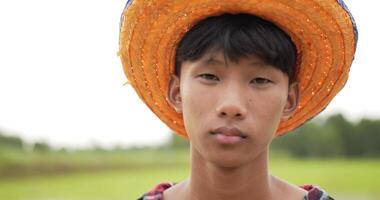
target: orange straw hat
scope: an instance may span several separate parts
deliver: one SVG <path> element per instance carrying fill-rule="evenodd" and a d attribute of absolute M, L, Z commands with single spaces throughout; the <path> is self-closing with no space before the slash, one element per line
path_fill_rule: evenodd
<path fill-rule="evenodd" d="M 175 66 L 175 55 L 177 46 L 185 33 L 194 25 L 201 20 L 211 16 L 215 16 L 227 13 L 248 13 L 272 22 L 286 32 L 295 44 L 297 49 L 297 66 L 295 78 L 299 83 L 300 95 L 299 106 L 291 117 L 286 121 L 280 123 L 276 135 L 280 136 L 296 128 L 322 111 L 343 87 L 347 80 L 350 67 L 353 60 L 357 41 L 357 30 L 354 20 L 342 0 L 189 0 L 129 0 L 121 18 L 119 55 L 121 59 L 125 73 L 130 83 L 147 106 L 166 124 L 178 134 L 187 137 L 182 115 L 177 113 L 168 103 L 166 99 L 170 74 L 174 74 Z"/>

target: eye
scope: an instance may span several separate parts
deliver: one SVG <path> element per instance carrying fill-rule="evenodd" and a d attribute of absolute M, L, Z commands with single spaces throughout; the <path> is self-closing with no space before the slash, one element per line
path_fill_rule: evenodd
<path fill-rule="evenodd" d="M 267 84 L 273 82 L 271 80 L 264 78 L 259 77 L 257 78 L 256 78 L 250 81 L 252 82 L 249 83 L 258 84 Z"/>
<path fill-rule="evenodd" d="M 198 76 L 204 79 L 213 81 L 217 81 L 220 79 L 218 77 L 212 74 L 202 74 Z"/>

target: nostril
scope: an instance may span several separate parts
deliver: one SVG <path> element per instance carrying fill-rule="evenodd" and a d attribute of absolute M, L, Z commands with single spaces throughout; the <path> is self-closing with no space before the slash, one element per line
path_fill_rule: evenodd
<path fill-rule="evenodd" d="M 227 116 L 227 113 L 225 112 L 220 112 L 220 116 Z M 242 114 L 240 113 L 236 113 L 235 116 L 238 117 L 242 117 Z"/>
<path fill-rule="evenodd" d="M 223 117 L 238 118 L 244 118 L 246 114 L 245 108 L 236 106 L 225 106 L 225 105 L 216 109 L 217 112 L 216 112 L 219 117 Z"/>

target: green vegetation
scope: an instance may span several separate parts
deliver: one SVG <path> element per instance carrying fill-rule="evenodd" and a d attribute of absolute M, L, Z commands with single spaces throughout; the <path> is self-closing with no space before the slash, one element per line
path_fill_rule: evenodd
<path fill-rule="evenodd" d="M 5 136 L 1 134 L 1 130 L 0 132 L 0 147 L 7 148 L 18 149 L 22 149 L 23 147 L 23 142 L 20 138 L 13 136 Z"/>
<path fill-rule="evenodd" d="M 116 169 L 126 169 L 145 168 L 151 166 L 159 166 L 163 167 L 187 163 L 185 152 L 186 151 L 175 151 L 168 149 L 157 149 L 125 150 L 99 151 L 85 150 L 69 152 L 63 151 L 50 151 L 46 152 L 36 151 L 24 151 L 8 149 L 2 148 L 4 149 L 0 149 L 0 178 L 22 177 L 36 175 L 62 174 L 62 173 L 82 171 L 94 171 Z"/>
<path fill-rule="evenodd" d="M 335 158 L 339 157 L 352 158 L 361 158 L 365 157 L 370 158 L 380 158 L 380 120 L 375 120 L 363 119 L 357 123 L 348 122 L 342 115 L 335 115 L 325 119 L 317 119 L 307 123 L 294 131 L 273 141 L 272 148 L 275 149 L 288 152 L 293 156 L 301 158 L 310 157 Z"/>
<path fill-rule="evenodd" d="M 41 141 L 27 145 L 22 139 L 12 136 L 6 136 L 0 132 L 0 199 L 15 200 L 114 200 L 135 199 L 158 183 L 167 181 L 178 182 L 186 178 L 189 173 L 189 142 L 173 134 L 172 142 L 161 147 L 153 148 L 139 148 L 125 149 L 118 147 L 108 150 L 103 149 L 99 146 L 83 150 L 64 149 L 54 150 L 48 144 Z M 380 183 L 380 120 L 372 120 L 364 119 L 357 123 L 348 122 L 342 115 L 336 115 L 325 119 L 317 119 L 306 124 L 293 132 L 282 137 L 276 138 L 271 146 L 270 167 L 272 174 L 297 185 L 310 184 L 316 184 L 327 190 L 336 199 L 352 200 L 356 199 L 367 200 L 377 200 L 380 195 L 378 187 Z"/>
<path fill-rule="evenodd" d="M 162 159 L 155 165 L 146 165 L 139 167 L 91 172 L 83 171 L 61 175 L 47 176 L 33 176 L 21 179 L 0 179 L 0 199 L 15 200 L 48 200 L 52 199 L 67 200 L 110 200 L 135 199 L 158 183 L 168 181 L 178 182 L 186 178 L 189 172 L 189 165 L 187 165 L 187 152 L 183 150 L 177 150 L 178 155 L 160 151 L 156 151 L 155 156 L 159 156 Z M 337 199 L 352 200 L 356 199 L 367 200 L 375 200 L 380 194 L 378 187 L 380 183 L 380 160 L 348 160 L 340 159 L 336 160 L 312 159 L 301 160 L 297 159 L 275 157 L 271 160 L 270 169 L 273 174 L 297 185 L 310 184 L 315 184 L 319 185 L 328 191 L 331 195 Z M 152 152 L 146 152 L 142 151 L 137 154 L 140 161 L 144 160 L 150 163 Z M 160 165 L 160 163 L 172 163 L 167 166 Z"/>

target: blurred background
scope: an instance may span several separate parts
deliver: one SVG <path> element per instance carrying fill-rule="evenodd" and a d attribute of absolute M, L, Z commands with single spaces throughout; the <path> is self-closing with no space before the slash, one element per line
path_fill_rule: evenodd
<path fill-rule="evenodd" d="M 68 0 L 64 1 L 50 0 L 14 0 L 0 2 L 0 199 L 15 200 L 77 200 L 81 199 L 104 200 L 135 199 L 158 183 L 167 181 L 178 182 L 186 178 L 189 173 L 188 142 L 176 136 L 142 103 L 129 85 L 123 85 L 126 81 L 117 53 L 118 43 L 119 19 L 126 0 Z M 327 190 L 336 199 L 352 200 L 356 199 L 373 200 L 380 199 L 380 104 L 379 85 L 380 63 L 377 53 L 380 45 L 378 21 L 380 2 L 365 0 L 359 1 L 345 0 L 358 23 L 359 39 L 357 53 L 346 86 L 320 115 L 293 132 L 275 140 L 271 147 L 270 169 L 271 173 L 297 185 L 316 184 Z"/>

